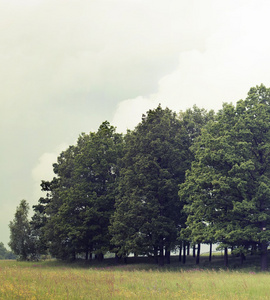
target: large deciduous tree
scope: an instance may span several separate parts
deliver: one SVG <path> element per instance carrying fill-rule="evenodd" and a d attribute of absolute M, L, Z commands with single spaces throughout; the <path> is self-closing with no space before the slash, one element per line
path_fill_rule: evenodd
<path fill-rule="evenodd" d="M 54 171 L 57 176 L 51 183 L 43 182 L 43 190 L 47 190 L 49 193 L 47 197 L 40 200 L 42 203 L 35 207 L 39 214 L 41 211 L 45 216 L 44 235 L 48 242 L 51 253 L 55 256 L 61 258 L 68 258 L 75 257 L 75 255 L 84 253 L 87 260 L 90 253 L 94 253 L 100 257 L 110 249 L 110 236 L 108 231 L 109 221 L 114 209 L 116 186 L 119 172 L 118 167 L 118 160 L 121 156 L 122 146 L 122 135 L 115 132 L 115 128 L 107 122 L 103 122 L 96 133 L 82 134 L 79 138 L 76 146 L 71 146 L 59 156 L 58 161 L 54 166 Z"/>
<path fill-rule="evenodd" d="M 267 248 L 270 238 L 270 155 L 270 90 L 262 85 L 255 88 L 251 88 L 246 99 L 238 101 L 236 106 L 227 103 L 219 112 L 215 121 L 209 124 L 194 147 L 195 159 L 191 171 L 187 172 L 186 181 L 181 187 L 180 194 L 182 201 L 187 202 L 186 210 L 189 215 L 187 224 L 193 236 L 202 240 L 212 239 L 225 245 L 231 245 L 242 249 L 257 244 L 261 254 L 261 270 L 267 270 Z"/>
<path fill-rule="evenodd" d="M 130 253 L 141 254 L 159 254 L 160 258 L 160 264 L 164 264 L 164 250 L 168 254 L 175 245 L 181 220 L 181 204 L 178 198 L 178 184 L 183 182 L 185 172 L 189 165 L 189 151 L 186 143 L 186 132 L 176 114 L 168 109 L 162 109 L 159 105 L 156 109 L 147 111 L 147 115 L 143 116 L 141 123 L 132 132 L 128 132 L 125 138 L 125 152 L 123 157 L 119 187 L 119 193 L 116 202 L 116 210 L 112 219 L 111 233 L 113 234 L 112 243 L 116 246 L 115 250 L 118 255 L 126 256 Z"/>
<path fill-rule="evenodd" d="M 192 109 L 190 108 L 185 111 L 181 111 L 179 114 L 179 118 L 181 122 L 183 131 L 184 130 L 185 134 L 183 136 L 185 146 L 188 150 L 185 158 L 187 170 L 190 168 L 191 164 L 194 159 L 194 151 L 191 150 L 193 145 L 196 140 L 201 134 L 202 129 L 209 123 L 207 122 L 213 121 L 215 117 L 215 114 L 213 110 L 208 111 L 204 109 L 200 109 L 195 104 Z M 181 223 L 182 225 L 179 234 L 179 238 L 180 246 L 179 244 L 180 256 L 181 260 L 181 251 L 183 251 L 183 263 L 185 263 L 185 259 L 186 249 L 188 252 L 188 248 L 192 243 L 195 252 L 195 245 L 201 243 L 201 239 L 194 238 L 194 234 L 192 237 L 190 234 L 190 230 L 185 225 L 185 221 L 187 217 L 187 214 L 183 209 L 181 214 L 182 218 Z M 182 206 L 184 205 L 184 201 L 182 201 Z M 206 242 L 211 242 L 210 240 Z"/>

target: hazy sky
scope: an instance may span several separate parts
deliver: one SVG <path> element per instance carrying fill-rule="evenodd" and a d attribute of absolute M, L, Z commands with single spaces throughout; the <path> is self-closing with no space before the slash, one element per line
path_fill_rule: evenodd
<path fill-rule="evenodd" d="M 75 143 L 81 132 L 96 131 L 102 121 L 108 120 L 121 131 L 125 132 L 127 128 L 132 129 L 140 120 L 142 114 L 160 103 L 178 112 L 194 105 L 208 109 L 218 110 L 224 102 L 234 102 L 245 97 L 250 87 L 263 83 L 270 88 L 270 42 L 269 38 L 270 18 L 270 1 L 264 0 L 78 0 L 0 0 L 0 115 L 1 149 L 0 240 L 7 245 L 9 238 L 8 222 L 13 219 L 16 207 L 21 199 L 25 199 L 32 205 L 37 203 L 40 195 L 40 183 L 42 179 L 48 180 L 52 178 L 52 164 L 62 150 Z"/>

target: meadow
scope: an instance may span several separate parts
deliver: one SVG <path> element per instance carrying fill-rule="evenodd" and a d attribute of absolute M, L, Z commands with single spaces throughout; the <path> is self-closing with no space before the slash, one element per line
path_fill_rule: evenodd
<path fill-rule="evenodd" d="M 177 262 L 177 258 L 172 259 L 172 264 L 162 268 L 141 259 L 136 261 L 130 258 L 129 263 L 116 265 L 112 259 L 106 259 L 103 263 L 93 262 L 85 264 L 84 262 L 66 263 L 55 261 L 32 262 L 0 261 L 0 299 L 23 299 L 27 300 L 58 299 L 270 299 L 269 287 L 270 283 L 270 273 L 262 273 L 258 271 L 258 267 L 254 264 L 254 258 L 247 260 L 243 266 L 239 265 L 237 260 L 231 260 L 230 269 L 223 270 L 222 265 L 222 257 L 214 257 L 212 263 L 207 262 L 207 257 L 201 259 L 201 263 L 199 267 L 194 264 L 194 258 L 188 257 L 186 265 Z"/>

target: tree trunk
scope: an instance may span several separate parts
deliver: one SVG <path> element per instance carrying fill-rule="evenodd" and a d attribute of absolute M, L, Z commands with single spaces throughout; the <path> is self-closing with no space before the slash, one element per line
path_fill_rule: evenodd
<path fill-rule="evenodd" d="M 157 247 L 154 247 L 154 255 L 155 263 L 158 264 L 158 252 Z"/>
<path fill-rule="evenodd" d="M 160 247 L 160 251 L 159 262 L 159 266 L 164 266 L 164 252 L 163 247 Z"/>
<path fill-rule="evenodd" d="M 193 258 L 197 257 L 196 256 L 196 245 L 194 243 L 193 248 Z"/>
<path fill-rule="evenodd" d="M 261 257 L 260 255 L 261 263 L 261 271 L 267 271 L 268 267 L 268 262 L 267 249 L 268 245 L 266 241 L 262 241 L 264 242 L 261 242 Z"/>
<path fill-rule="evenodd" d="M 90 251 L 86 250 L 85 255 L 85 260 L 88 261 L 89 256 L 89 252 Z"/>
<path fill-rule="evenodd" d="M 243 263 L 246 258 L 244 254 L 245 253 L 241 253 L 240 258 L 240 262 L 242 266 L 243 264 Z"/>
<path fill-rule="evenodd" d="M 187 243 L 187 256 L 191 255 L 190 254 L 190 243 Z"/>
<path fill-rule="evenodd" d="M 186 262 L 186 244 L 184 241 L 183 246 L 183 264 L 187 263 Z"/>
<path fill-rule="evenodd" d="M 212 258 L 212 242 L 210 242 L 210 246 L 209 255 L 209 262 L 211 262 Z"/>
<path fill-rule="evenodd" d="M 179 262 L 181 262 L 182 258 L 182 244 L 179 248 Z"/>
<path fill-rule="evenodd" d="M 252 246 L 251 251 L 251 255 L 255 255 L 253 254 L 256 253 L 257 249 L 257 244 L 253 243 Z"/>
<path fill-rule="evenodd" d="M 170 250 L 165 250 L 166 263 L 169 264 L 170 264 Z"/>
<path fill-rule="evenodd" d="M 115 255 L 115 263 L 118 264 L 119 264 L 119 257 L 116 253 Z"/>
<path fill-rule="evenodd" d="M 228 267 L 229 263 L 228 258 L 228 249 L 226 246 L 224 249 L 224 261 L 225 267 Z"/>
<path fill-rule="evenodd" d="M 198 244 L 197 251 L 196 264 L 199 264 L 200 260 L 200 248 L 201 246 L 199 242 Z"/>
<path fill-rule="evenodd" d="M 99 253 L 97 256 L 97 258 L 99 262 L 103 261 L 104 257 L 103 253 Z"/>

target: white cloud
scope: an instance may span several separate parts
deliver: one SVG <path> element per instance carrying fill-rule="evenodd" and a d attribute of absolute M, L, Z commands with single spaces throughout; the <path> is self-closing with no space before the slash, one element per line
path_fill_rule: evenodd
<path fill-rule="evenodd" d="M 180 49 L 188 49 L 196 38 L 195 30 L 187 31 L 182 27 L 176 28 L 174 21 L 178 19 L 188 21 L 187 17 L 181 9 L 185 5 L 174 2 L 173 10 L 171 6 L 161 0 L 154 5 L 136 1 L 51 1 L 40 1 L 34 6 L 32 1 L 24 1 L 25 5 L 13 5 L 21 2 L 13 0 L 11 5 L 6 2 L 2 2 L 0 13 L 1 22 L 0 31 L 0 42 L 2 46 L 0 53 L 0 67 L 6 72 L 0 72 L 0 78 L 2 83 L 1 96 L 1 102 L 15 103 L 21 107 L 21 98 L 24 94 L 24 103 L 50 102 L 60 98 L 70 101 L 70 96 L 74 101 L 74 93 L 79 98 L 91 93 L 97 96 L 104 90 L 104 84 L 109 92 L 121 98 L 137 91 L 143 92 L 152 87 L 157 75 L 171 68 Z M 144 74 L 148 76 L 148 87 L 138 80 Z M 171 21 L 171 14 L 174 10 L 178 10 L 178 17 L 175 13 Z"/>
<path fill-rule="evenodd" d="M 38 163 L 32 171 L 32 178 L 36 181 L 41 181 L 41 179 L 47 180 L 52 179 L 53 175 L 52 164 L 56 162 L 57 156 L 57 154 L 55 153 L 43 153 L 39 159 Z"/>
<path fill-rule="evenodd" d="M 55 150 L 55 151 L 47 153 L 43 153 L 40 157 L 36 165 L 32 170 L 31 175 L 32 173 L 32 178 L 34 182 L 33 199 L 34 197 L 36 203 L 38 199 L 42 194 L 40 186 L 41 180 L 45 180 L 49 181 L 52 180 L 55 175 L 53 171 L 53 169 L 52 165 L 57 162 L 57 158 L 62 151 L 68 148 L 68 146 L 64 144 L 60 144 Z"/>
<path fill-rule="evenodd" d="M 258 5 L 253 1 L 249 1 L 245 7 L 237 7 L 228 17 L 227 21 L 216 28 L 214 32 L 206 39 L 204 51 L 195 50 L 190 50 L 179 53 L 179 62 L 177 68 L 160 79 L 157 91 L 147 96 L 142 95 L 135 98 L 126 100 L 118 104 L 117 110 L 113 119 L 113 123 L 121 130 L 127 127 L 131 129 L 141 121 L 138 112 L 144 113 L 155 104 L 161 103 L 163 107 L 167 106 L 175 111 L 184 110 L 195 105 L 209 109 L 213 109 L 217 110 L 221 108 L 223 102 L 235 102 L 242 98 L 245 98 L 250 87 L 263 83 L 268 86 L 270 83 L 270 63 L 269 59 L 270 45 L 269 39 L 265 37 L 265 29 L 270 27 L 270 19 L 266 17 L 270 7 L 269 3 L 262 1 Z"/>
<path fill-rule="evenodd" d="M 143 113 L 150 109 L 151 108 L 155 108 L 158 104 L 156 101 L 150 98 L 145 98 L 141 96 L 133 99 L 128 99 L 120 103 L 117 108 L 113 119 L 112 121 L 112 125 L 116 126 L 118 132 L 122 132 L 125 133 L 127 129 L 133 129 L 140 121 Z"/>

